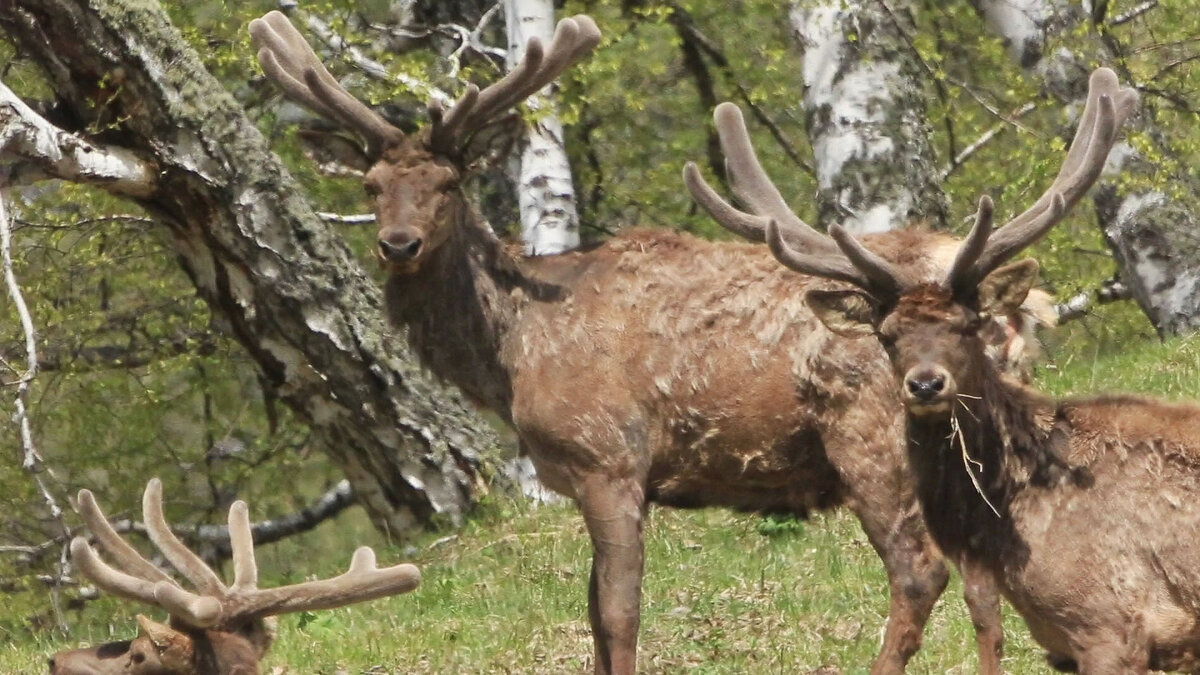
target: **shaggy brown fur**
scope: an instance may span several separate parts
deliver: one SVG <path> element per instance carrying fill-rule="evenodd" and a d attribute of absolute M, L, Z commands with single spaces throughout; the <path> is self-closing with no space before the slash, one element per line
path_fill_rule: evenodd
<path fill-rule="evenodd" d="M 967 568 L 983 571 L 972 578 L 985 592 L 1002 593 L 1025 619 L 1035 639 L 1050 651 L 1055 665 L 1088 673 L 1144 673 L 1151 669 L 1196 672 L 1200 665 L 1200 548 L 1195 533 L 1200 507 L 1200 408 L 1123 395 L 1053 401 L 1001 375 L 987 358 L 975 327 L 977 313 L 1010 307 L 963 305 L 935 286 L 919 286 L 906 293 L 879 326 L 902 387 L 924 368 L 940 368 L 951 405 L 943 410 L 930 401 L 910 400 L 908 451 L 929 529 L 942 550 Z M 1015 285 L 1017 264 L 997 271 L 983 283 Z"/>
<path fill-rule="evenodd" d="M 804 514 L 811 509 L 847 505 L 854 510 L 888 570 L 890 589 L 889 621 L 873 673 L 899 673 L 920 644 L 921 630 L 948 574 L 921 521 L 903 457 L 902 416 L 884 355 L 876 344 L 839 340 L 819 325 L 801 299 L 802 292 L 825 284 L 809 277 L 780 275 L 764 246 L 712 242 L 672 233 L 632 231 L 589 251 L 535 259 L 514 259 L 472 213 L 459 186 L 471 161 L 471 134 L 546 83 L 601 40 L 594 22 L 582 15 L 563 20 L 540 66 L 520 69 L 478 95 L 471 89 L 448 111 L 435 106 L 430 127 L 407 137 L 321 75 L 318 60 L 284 16 L 273 12 L 250 26 L 265 72 L 295 101 L 356 132 L 367 141 L 365 188 L 375 197 L 378 255 L 390 274 L 385 286 L 388 313 L 429 367 L 512 424 L 544 483 L 579 503 L 595 548 L 588 600 L 597 674 L 634 672 L 643 561 L 643 523 L 649 502 Z M 947 238 L 926 233 L 898 232 L 878 237 L 877 247 L 902 264 L 944 269 L 955 248 Z M 998 607 L 977 607 L 967 593 L 977 623 L 994 627 L 980 649 L 998 652 Z"/>
<path fill-rule="evenodd" d="M 595 547 L 590 607 L 597 648 L 597 672 L 632 672 L 642 571 L 642 523 L 649 502 L 691 507 L 714 505 L 803 515 L 812 509 L 847 505 L 854 510 L 888 570 L 891 589 L 889 622 L 875 672 L 899 672 L 919 645 L 922 626 L 947 580 L 944 566 L 922 527 L 902 455 L 901 412 L 883 352 L 873 343 L 841 340 L 822 327 L 801 299 L 805 289 L 827 286 L 826 282 L 798 275 L 781 275 L 765 247 L 742 243 L 715 243 L 672 232 L 634 230 L 589 251 L 544 258 L 514 259 L 475 219 L 460 192 L 430 186 L 446 203 L 424 200 L 436 213 L 397 218 L 383 205 L 377 210 L 383 239 L 396 222 L 415 228 L 423 239 L 443 242 L 391 274 L 386 285 L 387 309 L 427 365 L 512 424 L 546 485 L 579 501 Z M 933 274 L 957 241 L 929 232 L 900 231 L 874 237 L 872 245 Z M 981 648 L 992 654 L 999 650 L 998 608 L 972 609 L 981 625 L 998 626 Z M 379 164 L 368 180 L 400 182 L 409 175 Z M 421 191 L 381 185 L 383 194 Z"/>
<path fill-rule="evenodd" d="M 217 630 L 210 631 L 163 625 L 139 616 L 139 635 L 133 640 L 107 643 L 99 646 L 59 652 L 49 659 L 50 675 L 255 675 L 258 671 L 258 662 L 270 642 L 270 633 L 262 621 L 248 623 L 240 629 L 231 631 Z"/>

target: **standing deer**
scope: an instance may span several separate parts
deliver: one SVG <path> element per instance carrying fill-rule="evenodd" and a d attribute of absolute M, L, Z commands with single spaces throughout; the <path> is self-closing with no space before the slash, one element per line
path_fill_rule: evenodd
<path fill-rule="evenodd" d="M 1200 671 L 1200 479 L 1200 407 L 1126 396 L 1052 400 L 1001 375 L 984 355 L 980 323 L 1019 304 L 1035 282 L 1038 266 L 1032 259 L 1000 266 L 1051 228 L 1097 179 L 1120 125 L 1137 102 L 1131 89 L 1119 89 L 1113 72 L 1102 68 L 1091 77 L 1087 106 L 1061 171 L 1049 189 L 1029 210 L 992 233 L 990 200 L 982 198 L 976 223 L 946 276 L 937 283 L 920 282 L 910 271 L 890 263 L 837 227 L 830 229 L 837 251 L 795 251 L 773 225 L 767 229 L 778 260 L 798 272 L 839 278 L 858 288 L 807 292 L 807 301 L 830 329 L 849 337 L 874 335 L 888 352 L 907 412 L 908 452 L 929 529 L 942 550 L 971 574 L 981 593 L 1004 596 L 1012 603 L 1058 668 L 1086 673 L 1144 673 L 1150 670 Z"/>
<path fill-rule="evenodd" d="M 597 673 L 634 672 L 643 564 L 643 524 L 650 502 L 683 507 L 719 506 L 802 515 L 812 509 L 849 505 L 885 564 L 890 584 L 889 620 L 873 673 L 899 673 L 920 644 L 922 628 L 949 575 L 922 523 L 903 456 L 902 411 L 885 355 L 876 345 L 839 339 L 821 326 L 798 294 L 826 282 L 813 279 L 781 279 L 767 251 L 745 243 L 716 243 L 673 232 L 634 230 L 589 250 L 539 258 L 513 257 L 473 210 L 460 186 L 473 161 L 472 138 L 591 50 L 601 39 L 593 20 L 583 15 L 561 21 L 548 50 L 531 39 L 522 64 L 483 92 L 472 86 L 449 111 L 431 104 L 429 126 L 406 136 L 340 87 L 284 15 L 273 11 L 249 26 L 261 66 L 286 96 L 362 137 L 367 147 L 361 158 L 379 226 L 376 254 L 388 273 L 385 292 L 389 320 L 407 328 L 408 341 L 427 366 L 512 424 L 545 485 L 578 501 L 594 548 L 588 598 Z M 743 197 L 773 213 L 784 207 L 758 167 L 740 116 L 719 121 L 726 150 L 736 159 L 730 173 L 754 183 Z M 915 265 L 945 270 L 956 240 L 900 232 L 885 236 L 896 256 Z"/>
<path fill-rule="evenodd" d="M 273 615 L 334 608 L 412 591 L 420 582 L 419 569 L 406 563 L 378 570 L 373 550 L 363 546 L 354 552 L 348 571 L 338 577 L 269 589 L 259 589 L 251 529 L 246 504 L 239 500 L 230 507 L 228 521 L 235 582 L 228 586 L 173 534 L 163 515 L 161 482 L 156 478 L 149 482 L 143 495 L 143 516 L 148 535 L 163 555 L 199 592 L 187 591 L 118 536 L 88 490 L 80 490 L 78 501 L 80 513 L 94 537 L 115 563 L 115 568 L 102 560 L 83 537 L 76 537 L 70 544 L 71 560 L 81 573 L 106 592 L 162 608 L 170 614 L 169 624 L 160 624 L 138 614 L 139 635 L 132 640 L 55 653 L 49 662 L 50 675 L 255 675 L 259 661 L 274 639 Z"/>

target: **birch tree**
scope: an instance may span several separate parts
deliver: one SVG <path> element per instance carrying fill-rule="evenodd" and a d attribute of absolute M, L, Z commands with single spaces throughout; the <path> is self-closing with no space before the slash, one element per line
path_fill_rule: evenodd
<path fill-rule="evenodd" d="M 935 155 L 923 109 L 928 79 L 906 39 L 904 25 L 913 10 L 907 2 L 884 3 L 873 0 L 795 0 L 790 6 L 789 21 L 803 52 L 803 108 L 815 159 L 819 221 L 825 224 L 838 222 L 855 234 L 883 231 L 919 220 L 937 227 L 944 226 L 947 208 L 934 163 Z"/>
<path fill-rule="evenodd" d="M 526 103 L 534 114 L 522 141 L 516 174 L 522 240 L 526 253 L 532 255 L 557 254 L 579 246 L 579 219 L 570 167 L 564 142 L 563 127 L 555 110 L 553 84 Z M 523 59 L 525 47 L 530 37 L 537 37 L 545 44 L 549 44 L 555 27 L 554 4 L 551 0 L 504 0 L 508 43 L 508 68 L 513 68 Z"/>
<path fill-rule="evenodd" d="M 1162 123 L 1163 112 L 1153 98 L 1144 97 L 1141 114 L 1132 120 L 1131 133 L 1113 149 L 1107 169 L 1108 175 L 1122 178 L 1103 181 L 1094 193 L 1097 220 L 1129 290 L 1160 335 L 1200 330 L 1200 223 L 1194 209 L 1200 201 L 1200 182 L 1170 147 L 1171 128 Z M 1126 58 L 1114 50 L 1116 26 L 1131 24 L 1156 7 L 1157 3 L 1141 3 L 1129 9 L 1128 15 L 1107 15 L 1107 3 L 1068 3 L 1051 0 L 977 0 L 988 27 L 1003 37 L 1022 67 L 1040 77 L 1047 93 L 1079 110 L 1084 92 L 1081 83 L 1093 61 L 1112 62 Z M 1093 31 L 1085 51 L 1062 48 L 1048 49 L 1048 45 L 1066 30 L 1087 20 L 1091 20 L 1109 35 L 1104 40 Z"/>

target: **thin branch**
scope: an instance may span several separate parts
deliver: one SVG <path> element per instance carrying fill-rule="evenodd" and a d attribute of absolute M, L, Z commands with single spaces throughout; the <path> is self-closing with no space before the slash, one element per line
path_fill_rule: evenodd
<path fill-rule="evenodd" d="M 682 40 L 692 43 L 698 49 L 709 56 L 736 90 L 740 99 L 750 111 L 753 117 L 766 127 L 779 146 L 791 161 L 811 176 L 815 176 L 815 168 L 802 158 L 768 114 L 754 101 L 749 92 L 738 80 L 731 64 L 717 43 L 702 32 L 688 13 L 676 3 L 672 3 L 670 20 Z M 724 171 L 719 171 L 717 175 L 723 175 Z"/>
<path fill-rule="evenodd" d="M 944 181 L 973 155 L 1000 133 L 1010 127 L 1008 124 L 1003 122 L 993 126 L 985 132 L 975 141 L 958 153 L 939 173 L 939 181 Z M 1036 108 L 1036 103 L 1028 102 L 1009 115 L 1014 119 L 1019 118 Z"/>
<path fill-rule="evenodd" d="M 429 83 L 409 75 L 401 73 L 390 75 L 385 65 L 364 55 L 360 49 L 351 45 L 342 37 L 333 31 L 326 22 L 311 14 L 306 21 L 306 26 L 325 45 L 336 52 L 345 55 L 355 67 L 372 79 L 389 82 L 393 78 L 412 91 L 422 94 L 426 94 L 432 99 L 446 105 L 452 104 L 453 100 L 450 95 Z"/>
<path fill-rule="evenodd" d="M 321 523 L 334 517 L 355 503 L 354 493 L 347 480 L 342 480 L 317 498 L 308 506 L 298 511 L 275 518 L 253 523 L 251 529 L 255 545 L 263 545 L 279 541 L 289 536 L 309 531 Z M 192 542 L 211 545 L 214 557 L 222 559 L 230 557 L 228 526 L 203 524 L 191 526 L 172 525 L 170 530 L 180 537 Z M 45 555 L 48 551 L 69 541 L 76 534 L 68 530 L 65 534 L 34 546 L 0 546 L 0 553 L 18 554 L 26 562 L 33 562 Z M 134 533 L 146 535 L 145 525 L 141 522 L 124 518 L 111 521 L 112 528 L 119 533 Z"/>
<path fill-rule="evenodd" d="M 135 344 L 125 345 L 106 345 L 83 347 L 45 355 L 39 358 L 39 369 L 44 372 L 59 371 L 68 368 L 75 370 L 100 370 L 110 368 L 130 369 L 143 367 L 163 359 L 185 355 L 207 356 L 216 352 L 218 342 L 211 331 L 198 331 L 181 334 L 157 344 L 141 346 Z"/>
<path fill-rule="evenodd" d="M 1080 319 L 1090 313 L 1093 300 L 1099 304 L 1105 304 L 1132 299 L 1132 290 L 1118 279 L 1112 278 L 1103 282 L 1100 288 L 1095 291 L 1083 291 L 1070 298 L 1066 302 L 1054 305 L 1054 310 L 1057 315 L 1057 323 L 1060 325 L 1069 321 Z"/>
<path fill-rule="evenodd" d="M 925 60 L 916 47 L 914 38 L 902 24 L 887 0 L 876 0 L 887 15 L 917 61 L 930 79 L 941 90 L 945 87 L 942 83 L 943 79 L 967 92 L 978 104 L 993 116 L 1023 131 L 1033 132 L 1022 125 L 1013 117 L 1004 115 L 999 109 L 987 101 L 966 82 L 942 72 L 943 77 L 939 77 L 937 71 Z M 948 100 L 948 96 L 943 96 L 944 100 Z"/>
<path fill-rule="evenodd" d="M 158 188 L 155 166 L 129 150 L 118 147 L 97 145 L 81 137 L 58 128 L 43 118 L 0 81 L 0 183 L 7 187 L 53 178 L 58 178 L 78 183 L 103 185 L 109 192 L 138 197 L 148 197 Z"/>
<path fill-rule="evenodd" d="M 1111 27 L 1119 26 L 1133 20 L 1157 7 L 1158 5 L 1158 0 L 1147 0 L 1141 4 L 1114 18 L 1107 23 Z"/>
<path fill-rule="evenodd" d="M 327 222 L 338 224 L 359 225 L 376 223 L 376 218 L 374 214 L 360 214 L 346 215 L 329 212 L 317 212 L 318 217 Z"/>
<path fill-rule="evenodd" d="M 25 338 L 26 356 L 26 370 L 19 380 L 14 404 L 15 412 L 13 417 L 19 428 L 22 452 L 22 468 L 32 477 L 50 514 L 67 538 L 70 534 L 70 529 L 66 524 L 59 503 L 47 486 L 42 474 L 53 477 L 35 446 L 27 409 L 27 402 L 31 385 L 38 372 L 37 338 L 35 326 L 15 274 L 12 258 L 12 222 L 8 216 L 3 195 L 0 195 L 0 260 L 3 266 L 6 287 L 17 311 Z M 58 591 L 56 587 L 52 592 L 52 605 L 58 626 L 65 631 L 66 623 L 62 613 Z M 59 559 L 58 577 L 67 576 L 69 567 L 64 546 Z"/>
<path fill-rule="evenodd" d="M 448 57 L 451 61 L 451 76 L 456 78 L 460 67 L 461 56 L 469 49 L 503 64 L 507 57 L 507 50 L 485 44 L 481 37 L 483 31 L 504 5 L 498 1 L 485 11 L 472 30 L 457 24 L 442 24 L 422 30 L 414 30 L 377 24 L 370 24 L 371 28 L 390 36 L 411 39 L 421 39 L 440 33 L 459 40 L 459 45 Z"/>

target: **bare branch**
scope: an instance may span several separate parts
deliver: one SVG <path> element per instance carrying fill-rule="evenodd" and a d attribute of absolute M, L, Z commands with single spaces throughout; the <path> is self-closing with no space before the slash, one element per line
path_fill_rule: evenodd
<path fill-rule="evenodd" d="M 1093 291 L 1082 291 L 1073 296 L 1063 303 L 1056 304 L 1053 308 L 1057 316 L 1057 324 L 1061 325 L 1066 322 L 1082 318 L 1090 313 L 1093 300 L 1099 304 L 1105 304 L 1132 299 L 1132 293 L 1129 287 L 1115 277 L 1103 282 L 1100 288 Z"/>
<path fill-rule="evenodd" d="M 982 134 L 978 139 L 959 152 L 939 173 L 939 180 L 944 181 L 977 152 L 995 137 L 1009 127 L 1008 122 L 1002 122 L 995 125 Z M 1028 102 L 1013 112 L 1008 118 L 1016 120 L 1036 108 L 1036 103 Z"/>
<path fill-rule="evenodd" d="M 57 178 L 85 184 L 100 184 L 111 192 L 130 196 L 145 197 L 157 190 L 157 172 L 153 164 L 124 148 L 98 145 L 56 127 L 39 115 L 0 81 L 0 184 L 10 186 Z"/>
<path fill-rule="evenodd" d="M 376 218 L 374 214 L 360 214 L 346 215 L 329 212 L 317 212 L 318 217 L 327 222 L 339 224 L 359 225 L 366 224 L 372 224 L 376 222 Z"/>
<path fill-rule="evenodd" d="M 739 97 L 753 116 L 770 132 L 776 143 L 794 164 L 811 176 L 815 174 L 815 168 L 802 158 L 774 121 L 750 95 L 749 91 L 738 80 L 731 64 L 717 43 L 701 31 L 690 14 L 676 3 L 671 3 L 672 12 L 668 20 L 675 28 L 677 33 L 684 45 L 685 65 L 696 77 L 703 102 L 707 97 L 705 87 L 711 88 L 711 81 L 706 72 L 697 71 L 696 65 L 687 63 L 687 49 L 705 53 L 718 67 L 724 76 L 735 88 Z M 715 174 L 723 175 L 722 165 L 719 161 L 714 167 Z M 713 148 L 710 140 L 710 157 Z M 699 68 L 703 69 L 703 63 L 699 63 Z"/>
<path fill-rule="evenodd" d="M 1108 24 L 1110 27 L 1117 26 L 1127 23 L 1150 11 L 1158 6 L 1158 0 L 1147 0 L 1139 5 L 1113 18 Z"/>
<path fill-rule="evenodd" d="M 430 83 L 402 73 L 390 74 L 383 64 L 364 55 L 360 49 L 349 44 L 344 38 L 333 31 L 326 22 L 314 15 L 310 15 L 305 23 L 308 29 L 325 45 L 336 52 L 345 55 L 355 67 L 372 79 L 383 81 L 395 80 L 414 92 L 420 94 L 427 94 L 429 98 L 449 105 L 453 100 L 451 96 Z"/>
<path fill-rule="evenodd" d="M 348 481 L 342 480 L 317 498 L 312 503 L 298 511 L 251 524 L 251 529 L 255 543 L 261 545 L 272 543 L 313 529 L 321 523 L 335 517 L 354 503 L 354 493 Z M 212 546 L 206 553 L 217 560 L 230 558 L 231 552 L 228 526 L 203 524 L 194 526 L 178 525 L 171 526 L 171 531 L 180 537 L 191 542 Z M 0 547 L 0 554 L 14 554 L 28 562 L 32 562 L 43 557 L 49 551 L 68 542 L 74 533 L 68 530 L 64 535 L 30 546 L 12 545 Z M 112 530 L 120 534 L 133 532 L 144 536 L 147 532 L 145 525 L 141 522 L 128 519 L 119 519 L 111 522 Z"/>
<path fill-rule="evenodd" d="M 42 474 L 53 476 L 49 471 L 35 445 L 28 416 L 27 403 L 30 387 L 38 371 L 37 341 L 34 323 L 15 275 L 12 258 L 12 223 L 6 211 L 4 198 L 0 194 L 0 260 L 3 266 L 6 287 L 17 311 L 25 338 L 26 352 L 26 371 L 19 379 L 15 401 L 14 421 L 18 424 L 23 456 L 22 467 L 32 478 L 42 496 L 50 515 L 61 529 L 65 536 L 69 537 L 70 531 L 63 518 L 63 513 L 56 499 L 47 486 Z M 52 594 L 52 604 L 58 625 L 65 630 L 66 624 L 61 611 L 57 589 Z M 64 547 L 60 556 L 57 576 L 66 577 L 69 568 L 66 557 L 66 550 Z"/>

